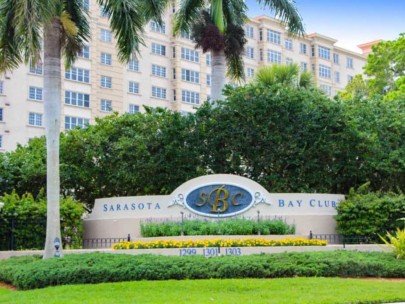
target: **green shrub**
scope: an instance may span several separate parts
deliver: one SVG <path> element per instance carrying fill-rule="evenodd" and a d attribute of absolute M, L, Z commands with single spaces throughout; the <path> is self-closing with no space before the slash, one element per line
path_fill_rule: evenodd
<path fill-rule="evenodd" d="M 344 236 L 353 236 L 357 235 L 370 237 L 375 241 L 381 241 L 377 234 L 385 235 L 387 231 L 391 233 L 395 232 L 397 228 L 402 228 L 403 222 L 397 220 L 405 216 L 405 194 L 374 192 L 368 192 L 368 183 L 356 190 L 352 189 L 346 199 L 338 205 L 336 218 L 337 224 L 337 231 Z"/>
<path fill-rule="evenodd" d="M 0 199 L 4 204 L 0 217 L 0 250 L 9 250 L 11 228 L 14 227 L 13 232 L 14 241 L 13 248 L 17 250 L 30 249 L 43 249 L 45 240 L 46 228 L 46 203 L 42 192 L 36 200 L 31 194 L 25 194 L 20 196 L 14 192 L 12 193 L 3 195 Z M 74 248 L 81 246 L 83 233 L 82 218 L 84 211 L 83 205 L 67 197 L 60 200 L 61 229 L 62 237 L 69 237 Z"/>
<path fill-rule="evenodd" d="M 0 262 L 0 281 L 8 282 L 20 289 L 31 289 L 57 285 L 128 281 L 141 280 L 196 279 L 223 278 L 267 278 L 300 276 L 347 277 L 382 277 L 405 278 L 405 262 L 395 259 L 393 255 L 382 252 L 367 252 L 333 251 L 331 252 L 315 252 L 268 254 L 237 256 L 223 256 L 207 258 L 202 256 L 187 256 L 183 257 L 175 256 L 108 254 L 99 253 L 66 255 L 64 258 L 43 260 L 38 257 L 25 257 L 13 258 Z"/>
<path fill-rule="evenodd" d="M 259 223 L 255 220 L 245 219 L 231 219 L 225 220 L 221 219 L 218 226 L 218 220 L 185 220 L 182 226 L 182 222 L 174 222 L 170 221 L 158 223 L 148 222 L 141 224 L 141 233 L 143 237 L 177 236 L 180 236 L 183 229 L 184 235 L 215 235 L 219 234 L 224 235 L 257 235 L 260 227 L 260 233 L 263 235 L 278 235 L 295 234 L 295 227 L 287 224 L 281 220 L 260 220 Z"/>

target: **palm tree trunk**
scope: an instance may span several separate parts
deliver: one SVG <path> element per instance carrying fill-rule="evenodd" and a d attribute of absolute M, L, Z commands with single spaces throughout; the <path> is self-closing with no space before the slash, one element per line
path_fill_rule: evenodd
<path fill-rule="evenodd" d="M 226 59 L 225 54 L 223 50 L 217 52 L 212 51 L 212 69 L 211 73 L 212 78 L 211 85 L 211 100 L 213 101 L 223 99 L 222 91 L 225 85 L 226 79 L 225 73 L 226 69 Z"/>
<path fill-rule="evenodd" d="M 60 127 L 61 105 L 61 49 L 60 40 L 61 32 L 59 19 L 54 18 L 51 24 L 45 27 L 44 32 L 44 114 L 47 149 L 47 185 L 46 189 L 47 197 L 47 217 L 46 240 L 43 259 L 54 257 L 56 251 L 54 244 L 55 239 L 58 238 L 61 245 L 60 218 L 60 186 L 59 163 L 59 145 Z"/>

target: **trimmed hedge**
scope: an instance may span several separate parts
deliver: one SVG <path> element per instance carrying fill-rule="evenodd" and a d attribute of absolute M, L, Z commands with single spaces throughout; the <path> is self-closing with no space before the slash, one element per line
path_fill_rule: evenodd
<path fill-rule="evenodd" d="M 183 257 L 175 256 L 135 255 L 93 253 L 89 254 L 76 254 L 68 255 L 61 259 L 53 259 L 43 260 L 38 256 L 13 258 L 0 262 L 0 281 L 11 283 L 19 289 L 33 289 L 56 285 L 149 280 L 229 278 L 268 278 L 301 276 L 306 277 L 318 276 L 327 277 L 380 277 L 405 278 L 405 261 L 396 259 L 391 253 L 376 252 L 331 251 L 333 252 L 316 252 L 294 253 L 268 254 L 241 256 L 224 256 L 208 258 L 201 256 L 187 256 Z"/>
<path fill-rule="evenodd" d="M 295 227 L 288 224 L 281 220 L 260 220 L 259 223 L 255 220 L 247 219 L 233 219 L 225 220 L 221 219 L 218 226 L 218 221 L 196 220 L 185 220 L 183 226 L 181 222 L 143 223 L 141 225 L 141 236 L 146 237 L 175 236 L 180 236 L 183 229 L 184 235 L 217 235 L 219 230 L 222 235 L 257 235 L 260 228 L 260 234 L 265 235 L 282 235 L 295 234 Z"/>

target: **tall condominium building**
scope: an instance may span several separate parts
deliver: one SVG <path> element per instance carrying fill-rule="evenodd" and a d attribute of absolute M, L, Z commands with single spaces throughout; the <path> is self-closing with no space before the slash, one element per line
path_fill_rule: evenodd
<path fill-rule="evenodd" d="M 108 20 L 103 11 L 95 1 L 84 0 L 84 6 L 89 12 L 92 38 L 82 50 L 78 59 L 70 69 L 66 70 L 62 67 L 63 78 L 62 89 L 62 131 L 93 123 L 96 117 L 102 117 L 113 112 L 123 113 L 143 111 L 143 105 L 168 108 L 174 111 L 190 112 L 210 97 L 211 73 L 211 58 L 209 53 L 203 54 L 201 50 L 195 49 L 189 33 L 183 33 L 175 38 L 172 33 L 172 21 L 176 6 L 170 7 L 163 19 L 165 23 L 161 26 L 154 22 L 149 23 L 144 37 L 145 45 L 141 47 L 140 55 L 125 65 L 118 62 L 114 36 L 110 30 Z M 248 41 L 244 56 L 246 81 L 250 81 L 260 66 L 277 63 L 289 64 L 293 62 L 299 64 L 302 70 L 312 71 L 317 84 L 326 94 L 331 95 L 344 88 L 349 80 L 361 72 L 366 59 L 363 55 L 335 46 L 336 40 L 316 33 L 300 37 L 289 36 L 285 28 L 278 20 L 265 16 L 250 19 L 245 26 Z M 44 135 L 43 69 L 41 64 L 34 66 L 22 66 L 16 70 L 1 76 L 0 81 L 0 151 L 9 151 L 15 149 L 18 144 L 26 144 L 30 138 Z"/>

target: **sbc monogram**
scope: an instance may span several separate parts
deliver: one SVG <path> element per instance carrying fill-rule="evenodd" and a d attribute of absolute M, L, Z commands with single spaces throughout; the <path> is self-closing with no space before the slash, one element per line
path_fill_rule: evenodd
<path fill-rule="evenodd" d="M 223 186 L 216 188 L 209 192 L 208 197 L 206 192 L 201 192 L 200 196 L 201 202 L 195 202 L 195 206 L 202 207 L 207 203 L 212 206 L 210 212 L 215 213 L 222 213 L 228 210 L 229 204 L 228 199 L 230 195 L 228 190 Z M 241 205 L 236 201 L 237 197 L 243 197 L 243 193 L 239 192 L 231 195 L 231 204 L 235 206 Z"/>

